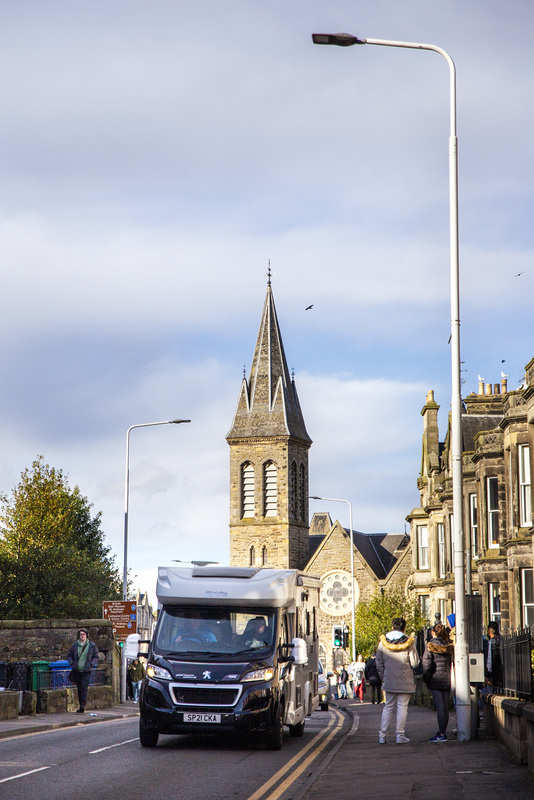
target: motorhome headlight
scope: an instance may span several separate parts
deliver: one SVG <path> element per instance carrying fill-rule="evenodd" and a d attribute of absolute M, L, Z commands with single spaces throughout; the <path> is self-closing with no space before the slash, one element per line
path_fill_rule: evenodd
<path fill-rule="evenodd" d="M 275 673 L 274 668 L 271 667 L 267 668 L 250 671 L 241 679 L 244 681 L 269 681 L 273 679 Z"/>
<path fill-rule="evenodd" d="M 170 672 L 166 669 L 162 667 L 158 666 L 154 664 L 148 664 L 146 672 L 147 676 L 151 678 L 158 678 L 166 680 L 172 680 L 172 676 Z"/>

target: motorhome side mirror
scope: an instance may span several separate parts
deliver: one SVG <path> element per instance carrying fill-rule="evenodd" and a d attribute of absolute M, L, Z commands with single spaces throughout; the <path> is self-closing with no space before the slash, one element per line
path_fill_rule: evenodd
<path fill-rule="evenodd" d="M 291 663 L 295 660 L 293 655 L 287 652 L 293 650 L 293 644 L 284 644 L 280 643 L 279 648 L 279 659 L 278 659 L 280 663 Z"/>
<path fill-rule="evenodd" d="M 127 636 L 125 647 L 125 654 L 127 659 L 133 659 L 138 658 L 139 654 L 139 650 L 140 634 L 135 633 Z"/>
<path fill-rule="evenodd" d="M 306 642 L 300 638 L 294 638 L 292 643 L 293 645 L 293 655 L 295 664 L 299 665 L 303 665 L 307 663 L 308 659 Z"/>

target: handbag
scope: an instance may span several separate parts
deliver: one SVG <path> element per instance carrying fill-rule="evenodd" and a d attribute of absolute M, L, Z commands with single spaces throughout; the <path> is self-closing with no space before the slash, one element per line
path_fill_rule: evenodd
<path fill-rule="evenodd" d="M 423 680 L 427 686 L 429 684 L 436 670 L 436 664 L 433 658 L 432 659 L 429 669 L 423 672 Z"/>

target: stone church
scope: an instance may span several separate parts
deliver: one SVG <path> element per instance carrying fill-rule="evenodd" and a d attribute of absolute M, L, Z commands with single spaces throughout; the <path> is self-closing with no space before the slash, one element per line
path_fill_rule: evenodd
<path fill-rule="evenodd" d="M 317 513 L 309 523 L 309 451 L 312 441 L 307 431 L 294 380 L 288 369 L 269 276 L 264 307 L 249 377 L 243 378 L 232 426 L 227 436 L 230 452 L 230 559 L 232 565 L 302 569 L 323 579 L 319 620 L 321 654 L 328 668 L 333 664 L 333 627 L 342 623 L 352 626 L 352 591 L 356 602 L 369 600 L 376 590 L 393 584 L 405 589 L 409 582 L 411 566 L 411 550 L 409 537 L 402 534 L 352 532 L 353 544 L 354 586 L 352 585 L 351 532 L 332 520 L 328 513 Z"/>

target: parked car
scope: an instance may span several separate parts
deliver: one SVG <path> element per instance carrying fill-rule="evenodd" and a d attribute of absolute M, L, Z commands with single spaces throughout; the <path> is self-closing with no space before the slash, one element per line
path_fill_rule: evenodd
<path fill-rule="evenodd" d="M 329 704 L 330 686 L 321 661 L 319 659 L 318 678 L 319 706 L 320 710 L 324 711 L 328 710 Z"/>

